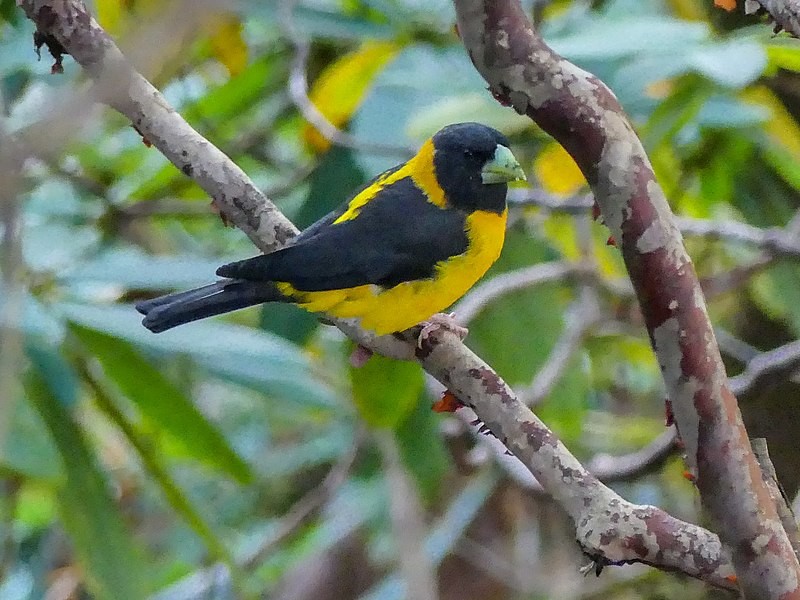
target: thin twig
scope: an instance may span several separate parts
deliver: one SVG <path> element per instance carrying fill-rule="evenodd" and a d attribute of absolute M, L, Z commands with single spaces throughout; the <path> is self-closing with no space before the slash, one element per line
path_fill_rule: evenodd
<path fill-rule="evenodd" d="M 295 533 L 321 511 L 345 482 L 354 462 L 361 444 L 363 435 L 360 431 L 355 434 L 353 442 L 347 452 L 340 457 L 320 483 L 308 492 L 299 500 L 282 516 L 277 528 L 250 553 L 239 561 L 246 569 L 253 569 L 265 561 L 274 550 L 284 541 Z"/>
<path fill-rule="evenodd" d="M 662 433 L 646 446 L 636 451 L 622 455 L 597 454 L 588 461 L 587 468 L 601 480 L 607 483 L 618 481 L 628 481 L 633 479 L 653 470 L 662 464 L 666 458 L 673 454 L 676 448 L 675 444 L 677 437 L 675 427 L 670 427 Z"/>
<path fill-rule="evenodd" d="M 720 221 L 680 216 L 674 216 L 675 223 L 683 234 L 755 246 L 775 256 L 782 256 L 800 258 L 800 240 L 791 222 L 785 227 L 777 227 L 761 228 L 737 221 Z M 510 190 L 508 198 L 511 205 L 528 206 L 538 206 L 554 212 L 561 212 L 571 214 L 584 214 L 595 204 L 592 194 L 579 195 L 563 199 L 536 188 L 515 188 Z"/>
<path fill-rule="evenodd" d="M 526 289 L 546 282 L 559 281 L 582 271 L 580 265 L 564 262 L 549 262 L 502 273 L 476 286 L 457 303 L 453 310 L 461 324 L 467 324 L 472 320 L 490 303 L 505 295 L 522 289 Z"/>
<path fill-rule="evenodd" d="M 748 362 L 743 372 L 735 377 L 730 378 L 730 388 L 738 396 L 745 396 L 753 393 L 776 380 L 781 380 L 800 369 L 800 339 L 786 344 L 777 348 L 760 354 Z"/>
<path fill-rule="evenodd" d="M 306 120 L 326 139 L 333 144 L 373 154 L 380 154 L 394 156 L 405 159 L 413 156 L 415 149 L 411 147 L 360 140 L 332 124 L 308 97 L 307 64 L 310 51 L 310 42 L 297 31 L 292 15 L 295 2 L 284 2 L 280 10 L 281 22 L 285 33 L 293 47 L 294 53 L 292 59 L 287 87 L 291 100 Z"/>
<path fill-rule="evenodd" d="M 621 481 L 630 481 L 661 466 L 666 459 L 675 452 L 677 436 L 674 427 L 670 427 L 641 449 L 625 454 L 615 455 L 604 453 L 596 454 L 586 462 L 586 469 L 604 483 L 611 483 Z M 473 453 L 473 461 L 478 465 L 493 456 L 500 467 L 521 487 L 535 494 L 547 494 L 544 489 L 527 468 L 513 456 L 509 456 L 505 445 L 492 436 L 480 435 L 482 446 L 489 452 L 477 456 Z M 468 408 L 461 408 L 457 414 L 458 418 L 469 427 L 470 431 L 476 431 L 472 425 L 476 415 Z"/>
<path fill-rule="evenodd" d="M 761 469 L 762 477 L 774 502 L 784 528 L 796 555 L 800 560 L 800 530 L 796 519 L 791 507 L 789 499 L 777 478 L 776 472 L 768 451 L 767 440 L 763 438 L 753 438 L 751 444 Z"/>
<path fill-rule="evenodd" d="M 560 336 L 554 345 L 546 360 L 537 373 L 529 386 L 517 391 L 521 400 L 530 406 L 535 406 L 547 397 L 571 363 L 572 355 L 578 351 L 589 332 L 600 320 L 601 314 L 596 295 L 593 290 L 582 288 L 579 296 L 567 310 L 564 317 L 565 326 Z"/>

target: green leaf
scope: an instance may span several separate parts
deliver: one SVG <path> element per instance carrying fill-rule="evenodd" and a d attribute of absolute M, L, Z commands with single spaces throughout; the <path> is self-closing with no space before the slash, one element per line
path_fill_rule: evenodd
<path fill-rule="evenodd" d="M 21 13 L 19 9 L 18 9 L 14 0 L 0 0 L 0 19 L 1 19 L 13 25 L 17 24 Z"/>
<path fill-rule="evenodd" d="M 771 70 L 784 69 L 797 72 L 800 72 L 800 47 L 792 40 L 788 39 L 774 38 L 765 48 Z"/>
<path fill-rule="evenodd" d="M 147 471 L 158 484 L 170 504 L 204 542 L 212 555 L 217 559 L 226 562 L 232 569 L 234 565 L 233 558 L 216 533 L 170 475 L 159 452 L 154 449 L 146 433 L 144 433 L 126 418 L 100 383 L 95 380 L 86 368 L 86 377 L 95 392 L 95 399 L 101 409 L 111 421 L 117 425 L 138 453 Z"/>
<path fill-rule="evenodd" d="M 708 99 L 697 116 L 698 124 L 705 127 L 721 128 L 730 127 L 745 127 L 757 125 L 767 121 L 770 117 L 769 111 L 764 107 L 742 102 L 736 99 L 720 96 L 715 96 Z"/>
<path fill-rule="evenodd" d="M 761 45 L 753 41 L 745 40 L 731 40 L 726 42 L 703 46 L 692 53 L 690 63 L 696 70 L 718 84 L 737 89 L 741 88 L 757 79 L 767 66 L 767 54 Z"/>
<path fill-rule="evenodd" d="M 54 347 L 47 343 L 30 336 L 26 339 L 25 348 L 27 356 L 51 391 L 63 406 L 69 408 L 73 407 L 77 400 L 78 388 L 78 378 L 71 366 L 63 357 L 59 348 Z"/>
<path fill-rule="evenodd" d="M 72 330 L 90 353 L 100 362 L 107 377 L 121 392 L 135 404 L 146 418 L 156 423 L 176 441 L 190 456 L 243 482 L 252 481 L 252 473 L 246 462 L 233 450 L 224 437 L 191 402 L 187 396 L 129 344 L 118 338 L 73 324 Z"/>
<path fill-rule="evenodd" d="M 418 404 L 424 381 L 421 368 L 417 362 L 395 360 L 374 354 L 361 368 L 350 367 L 350 372 L 354 402 L 362 418 L 371 426 L 395 429 L 405 420 Z"/>
<path fill-rule="evenodd" d="M 57 489 L 57 502 L 61 519 L 74 544 L 79 558 L 88 576 L 87 583 L 94 596 L 101 600 L 117 600 L 121 598 L 133 600 L 144 599 L 147 578 L 140 554 L 120 517 L 119 509 L 112 500 L 106 482 L 82 433 L 69 411 L 64 407 L 39 376 L 31 376 L 26 387 L 33 403 L 49 429 L 61 456 L 67 476 L 63 485 Z"/>
<path fill-rule="evenodd" d="M 755 277 L 750 287 L 754 301 L 770 318 L 786 322 L 793 332 L 794 336 L 800 336 L 800 284 L 800 268 L 794 264 L 783 262 L 774 265 L 767 271 Z"/>
<path fill-rule="evenodd" d="M 13 413 L 4 436 L 4 444 L 0 451 L 0 469 L 26 478 L 54 481 L 62 479 L 64 474 L 62 462 L 51 436 L 38 413 L 33 410 L 27 399 L 18 398 L 13 401 Z"/>
<path fill-rule="evenodd" d="M 200 321 L 159 334 L 153 334 L 141 325 L 141 317 L 132 306 L 96 306 L 64 303 L 56 307 L 71 321 L 125 340 L 148 349 L 190 356 L 216 375 L 253 388 L 278 398 L 317 408 L 328 408 L 340 406 L 332 389 L 317 380 L 312 371 L 308 358 L 299 347 L 284 339 L 270 333 L 217 320 Z"/>
<path fill-rule="evenodd" d="M 547 397 L 537 409 L 537 415 L 567 444 L 579 443 L 583 433 L 584 420 L 589 408 L 589 396 L 592 390 L 590 383 L 587 366 L 582 359 L 581 352 L 570 359 L 570 364 Z"/>
<path fill-rule="evenodd" d="M 298 30 L 307 36 L 336 38 L 345 40 L 386 39 L 394 36 L 395 32 L 393 28 L 386 24 L 376 22 L 357 15 L 347 15 L 341 11 L 325 9 L 323 2 L 323 7 L 310 6 L 306 3 L 299 3 L 293 9 L 293 21 Z M 266 22 L 280 23 L 281 0 L 268 0 L 264 2 L 250 3 L 249 14 L 254 15 Z"/>
<path fill-rule="evenodd" d="M 206 284 L 214 280 L 216 268 L 227 261 L 223 259 L 205 259 L 195 256 L 152 256 L 132 248 L 127 248 L 107 252 L 92 260 L 83 262 L 72 270 L 58 277 L 66 283 L 113 283 L 140 290 L 163 290 L 187 288 Z"/>
<path fill-rule="evenodd" d="M 29 478 L 53 481 L 62 480 L 64 473 L 63 466 L 57 449 L 49 432 L 38 413 L 33 409 L 27 395 L 23 398 L 21 393 L 19 398 L 10 399 L 13 412 L 4 437 L 4 444 L 0 451 L 0 468 L 4 469 Z M 56 349 L 34 336 L 27 336 L 25 344 L 25 352 L 31 363 L 31 368 L 63 406 L 70 407 L 76 403 L 78 382 L 75 374 Z"/>
<path fill-rule="evenodd" d="M 416 480 L 421 494 L 428 504 L 432 505 L 437 499 L 450 464 L 439 426 L 441 416 L 434 413 L 427 402 L 417 402 L 411 414 L 396 428 L 395 433 L 404 465 Z"/>
<path fill-rule="evenodd" d="M 530 289 L 509 294 L 487 306 L 469 325 L 470 333 L 466 341 L 469 346 L 511 384 L 529 384 L 538 368 L 546 359 L 562 328 L 562 317 L 569 298 L 557 284 L 543 284 Z M 495 274 L 547 260 L 552 256 L 548 249 L 517 227 L 508 231 L 505 246 L 500 258 L 486 278 Z"/>
<path fill-rule="evenodd" d="M 675 90 L 663 101 L 657 107 L 652 113 L 643 132 L 643 140 L 650 149 L 659 147 L 663 143 L 674 144 L 674 139 L 680 130 L 693 121 L 703 106 L 709 92 L 696 77 L 685 77 L 680 80 Z"/>
<path fill-rule="evenodd" d="M 616 19 L 591 18 L 577 34 L 574 30 L 566 36 L 550 39 L 550 43 L 555 51 L 571 60 L 579 62 L 589 60 L 609 60 L 622 58 L 631 55 L 638 56 L 653 53 L 666 53 L 679 54 L 707 39 L 709 34 L 708 26 L 704 23 L 684 21 L 663 16 L 647 16 Z"/>

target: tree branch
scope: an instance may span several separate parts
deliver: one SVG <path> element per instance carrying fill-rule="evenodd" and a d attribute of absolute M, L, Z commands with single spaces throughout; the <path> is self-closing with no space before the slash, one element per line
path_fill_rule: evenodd
<path fill-rule="evenodd" d="M 415 332 L 380 338 L 358 328 L 352 321 L 336 321 L 337 326 L 360 343 L 380 353 L 399 358 L 418 358 L 425 369 L 468 404 L 566 510 L 576 525 L 578 539 L 583 548 L 601 564 L 640 562 L 679 571 L 721 587 L 734 588 L 732 567 L 715 534 L 676 519 L 655 507 L 632 505 L 607 488 L 588 472 L 518 398 L 498 375 L 451 334 L 443 330 L 430 336 L 422 348 L 416 348 Z M 98 91 L 105 101 L 130 118 L 136 126 L 168 159 L 212 195 L 223 214 L 246 233 L 261 250 L 269 251 L 288 241 L 297 231 L 235 164 L 188 125 L 166 102 L 161 94 L 127 63 L 115 44 L 92 18 L 80 0 L 17 0 L 42 33 L 53 36 L 96 79 Z"/>
<path fill-rule="evenodd" d="M 698 527 L 682 522 L 653 506 L 638 506 L 626 501 L 602 483 L 576 460 L 560 441 L 515 395 L 508 385 L 478 357 L 464 347 L 454 333 L 438 331 L 425 342 L 419 353 L 426 370 L 467 403 L 498 438 L 525 466 L 539 482 L 544 490 L 566 511 L 576 525 L 576 537 L 583 550 L 599 564 L 621 564 L 639 562 L 682 572 L 721 587 L 734 588 L 733 570 L 716 536 Z"/>
<path fill-rule="evenodd" d="M 760 353 L 748 361 L 744 371 L 730 380 L 731 389 L 738 395 L 748 395 L 773 381 L 785 379 L 800 368 L 800 341 L 794 341 L 769 351 Z"/>
<path fill-rule="evenodd" d="M 759 6 L 765 10 L 775 22 L 775 32 L 777 33 L 781 30 L 785 30 L 795 37 L 800 37 L 800 0 L 745 0 L 745 12 L 749 14 L 756 11 Z"/>
<path fill-rule="evenodd" d="M 314 104 L 308 96 L 308 86 L 306 74 L 310 44 L 295 28 L 292 13 L 296 1 L 286 1 L 281 5 L 280 12 L 283 27 L 287 36 L 292 42 L 294 51 L 287 88 L 290 98 L 305 120 L 309 123 L 326 139 L 333 144 L 370 153 L 389 155 L 406 159 L 414 155 L 415 149 L 403 146 L 383 144 L 359 140 L 334 125 L 326 117 Z"/>
<path fill-rule="evenodd" d="M 658 358 L 686 452 L 687 466 L 695 475 L 702 502 L 732 554 L 738 578 L 745 595 L 755 598 L 800 598 L 800 567 L 760 475 L 735 398 L 730 390 L 698 280 L 662 190 L 657 183 L 647 155 L 615 96 L 601 81 L 555 54 L 533 29 L 520 3 L 512 0 L 455 0 L 460 35 L 474 64 L 497 99 L 529 117 L 561 143 L 577 163 L 589 183 L 611 233 L 617 241 L 634 285 L 652 344 Z"/>

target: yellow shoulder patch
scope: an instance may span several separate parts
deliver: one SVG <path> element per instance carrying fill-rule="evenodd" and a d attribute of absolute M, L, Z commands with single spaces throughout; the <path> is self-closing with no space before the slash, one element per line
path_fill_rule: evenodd
<path fill-rule="evenodd" d="M 378 177 L 366 188 L 350 200 L 346 211 L 332 223 L 336 224 L 356 218 L 364 206 L 377 197 L 382 189 L 406 177 L 410 177 L 414 183 L 424 194 L 430 203 L 443 208 L 447 206 L 444 193 L 437 180 L 433 161 L 435 149 L 430 139 L 421 146 L 417 154 L 395 171 L 389 171 Z"/>
<path fill-rule="evenodd" d="M 406 164 L 411 166 L 409 174 L 417 187 L 422 191 L 430 202 L 437 206 L 444 208 L 446 204 L 444 193 L 436 177 L 434 162 L 434 157 L 435 149 L 432 140 L 428 139 L 422 146 L 416 155 Z"/>
<path fill-rule="evenodd" d="M 408 172 L 404 173 L 407 163 L 399 169 L 393 172 L 390 170 L 380 175 L 367 187 L 351 199 L 345 212 L 332 223 L 335 224 L 351 220 L 357 217 L 363 207 L 376 197 L 383 188 L 407 176 Z"/>

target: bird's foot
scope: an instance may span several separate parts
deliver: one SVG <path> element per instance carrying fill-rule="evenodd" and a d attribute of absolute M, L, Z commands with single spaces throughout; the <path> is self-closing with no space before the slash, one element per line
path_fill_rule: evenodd
<path fill-rule="evenodd" d="M 458 409 L 463 407 L 464 405 L 457 397 L 455 394 L 448 389 L 444 391 L 441 398 L 432 405 L 432 409 L 434 412 L 445 413 L 455 413 Z"/>
<path fill-rule="evenodd" d="M 362 368 L 373 355 L 373 351 L 359 344 L 351 353 L 349 359 L 350 364 L 355 368 Z"/>
<path fill-rule="evenodd" d="M 422 348 L 422 344 L 433 334 L 440 329 L 444 329 L 456 335 L 463 341 L 468 333 L 468 329 L 460 325 L 456 322 L 454 313 L 436 313 L 422 323 L 422 328 L 418 337 L 417 344 L 418 348 Z"/>

